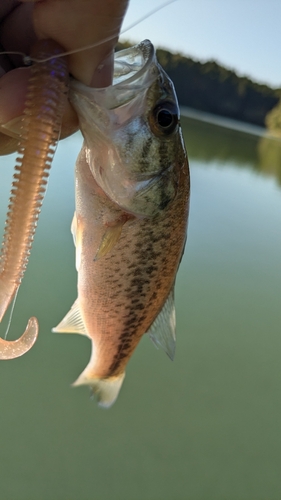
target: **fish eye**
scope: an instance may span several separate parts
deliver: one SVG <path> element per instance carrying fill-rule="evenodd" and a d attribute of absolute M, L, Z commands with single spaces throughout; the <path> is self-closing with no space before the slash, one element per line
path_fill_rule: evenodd
<path fill-rule="evenodd" d="M 155 106 L 154 110 L 153 110 L 150 122 L 152 130 L 157 135 L 169 135 L 173 133 L 177 127 L 179 120 L 178 113 L 178 109 L 175 103 L 170 102 L 166 101 L 162 102 Z"/>

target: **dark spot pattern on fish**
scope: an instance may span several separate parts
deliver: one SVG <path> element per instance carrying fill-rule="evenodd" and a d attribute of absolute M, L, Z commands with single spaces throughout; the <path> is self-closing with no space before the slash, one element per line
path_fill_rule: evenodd
<path fill-rule="evenodd" d="M 170 159 L 168 143 L 166 140 L 162 140 L 159 144 L 159 150 L 158 155 L 159 153 L 159 158 L 161 158 L 161 164 L 165 163 L 168 159 L 169 164 L 171 164 L 171 159 Z"/>
<path fill-rule="evenodd" d="M 135 334 L 137 327 L 145 320 L 145 315 L 139 316 L 133 311 L 129 318 L 124 324 L 124 330 L 122 334 L 119 338 L 119 342 L 116 353 L 110 366 L 108 371 L 109 375 L 108 376 L 114 375 L 118 370 L 121 364 L 123 359 L 127 357 L 130 353 L 132 349 L 132 340 Z"/>
<path fill-rule="evenodd" d="M 123 318 L 123 331 L 119 338 L 117 348 L 112 363 L 109 368 L 109 373 L 113 374 L 118 372 L 126 356 L 129 356 L 134 346 L 136 332 L 147 316 L 145 312 L 142 316 L 139 312 L 147 310 L 145 303 L 151 302 L 157 299 L 159 289 L 161 289 L 164 274 L 156 263 L 158 259 L 162 256 L 159 248 L 166 242 L 167 245 L 167 238 L 171 238 L 170 225 L 167 225 L 170 231 L 164 234 L 156 228 L 152 228 L 148 225 L 143 224 L 142 230 L 139 234 L 141 244 L 136 247 L 133 254 L 137 256 L 136 262 L 129 264 L 127 268 L 127 279 L 129 279 L 127 285 L 124 289 L 127 304 L 125 308 L 129 312 Z M 150 281 L 153 280 L 153 285 Z"/>
<path fill-rule="evenodd" d="M 136 276 L 134 277 L 141 276 L 143 274 L 143 270 L 139 267 L 135 268 L 134 267 L 133 271 L 128 273 L 128 276 L 132 276 L 130 275 Z"/>
<path fill-rule="evenodd" d="M 150 276 L 151 274 L 152 276 L 154 272 L 157 272 L 158 268 L 159 267 L 155 265 L 151 265 L 148 267 L 146 267 L 144 271 Z"/>
<path fill-rule="evenodd" d="M 152 137 L 149 137 L 144 144 L 142 150 L 141 155 L 142 159 L 147 159 L 148 155 L 149 157 L 149 152 L 151 148 L 153 142 Z"/>
<path fill-rule="evenodd" d="M 131 132 L 127 134 L 127 138 L 125 147 L 126 147 L 127 150 L 131 150 L 133 146 L 135 141 L 135 137 L 137 132 Z"/>

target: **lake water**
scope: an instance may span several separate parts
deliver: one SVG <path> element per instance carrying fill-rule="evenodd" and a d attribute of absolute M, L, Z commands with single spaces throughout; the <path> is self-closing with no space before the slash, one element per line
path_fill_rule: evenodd
<path fill-rule="evenodd" d="M 109 410 L 101 410 L 89 397 L 89 389 L 69 387 L 87 364 L 90 353 L 90 341 L 82 336 L 53 334 L 50 329 L 61 320 L 76 298 L 76 277 L 73 246 L 70 228 L 74 207 L 73 166 L 81 143 L 80 135 L 64 140 L 58 148 L 29 266 L 16 305 L 9 339 L 17 338 L 24 330 L 28 318 L 34 314 L 39 318 L 40 330 L 38 342 L 25 357 L 0 363 L 0 497 L 4 500 L 276 500 L 281 498 L 281 223 L 281 144 L 276 140 L 260 136 L 254 129 L 246 133 L 184 117 L 182 121 L 190 163 L 192 190 L 187 248 L 178 274 L 176 290 L 177 324 L 177 354 L 173 363 L 145 337 L 129 362 L 126 379 L 116 404 Z M 14 158 L 2 157 L 1 162 L 0 214 L 3 227 Z"/>

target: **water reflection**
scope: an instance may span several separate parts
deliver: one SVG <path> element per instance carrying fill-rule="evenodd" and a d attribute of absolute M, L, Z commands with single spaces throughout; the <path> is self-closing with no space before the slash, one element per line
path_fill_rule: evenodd
<path fill-rule="evenodd" d="M 257 149 L 258 137 L 246 134 L 242 132 L 232 130 L 186 117 L 182 117 L 181 121 L 186 142 L 189 158 L 206 162 L 218 161 L 219 163 L 226 164 L 229 162 L 235 163 L 239 166 L 249 166 L 254 168 L 258 161 Z"/>
<path fill-rule="evenodd" d="M 233 130 L 216 125 L 208 123 L 192 118 L 182 117 L 182 125 L 185 137 L 190 161 L 197 160 L 205 163 L 216 162 L 223 166 L 227 166 L 234 164 L 240 168 L 246 168 L 274 177 L 278 185 L 281 185 L 281 140 L 265 134 L 263 137 L 255 135 L 253 128 L 253 134 L 246 134 L 237 130 Z"/>
<path fill-rule="evenodd" d="M 262 172 L 268 175 L 273 176 L 277 181 L 280 186 L 281 184 L 281 140 L 277 138 L 269 137 L 265 136 L 259 141 L 257 146 L 259 162 L 259 167 Z"/>

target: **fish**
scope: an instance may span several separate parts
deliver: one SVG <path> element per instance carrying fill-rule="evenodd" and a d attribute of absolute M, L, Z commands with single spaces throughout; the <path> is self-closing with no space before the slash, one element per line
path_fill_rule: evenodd
<path fill-rule="evenodd" d="M 106 88 L 94 89 L 74 80 L 70 82 L 70 100 L 77 113 L 84 141 L 75 166 L 75 211 L 71 228 L 76 249 L 77 299 L 61 322 L 54 328 L 53 332 L 82 334 L 90 338 L 92 350 L 89 363 L 73 385 L 88 385 L 101 407 L 109 408 L 116 400 L 124 379 L 126 366 L 143 335 L 147 332 L 155 344 L 163 348 L 172 360 L 175 352 L 175 317 L 174 290 L 176 275 L 185 247 L 189 206 L 190 181 L 188 161 L 181 130 L 179 108 L 173 84 L 158 62 L 153 44 L 147 39 L 139 44 L 115 54 L 113 84 Z"/>

